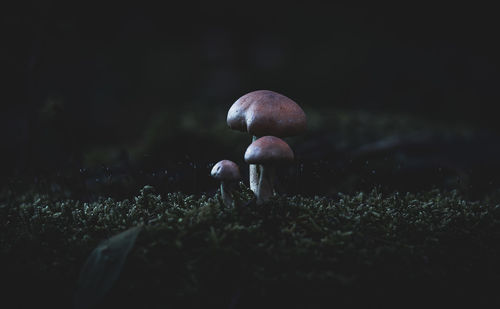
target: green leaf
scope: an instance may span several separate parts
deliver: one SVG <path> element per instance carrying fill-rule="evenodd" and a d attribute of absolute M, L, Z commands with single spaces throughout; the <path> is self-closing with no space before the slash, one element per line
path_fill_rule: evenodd
<path fill-rule="evenodd" d="M 76 309 L 92 308 L 100 302 L 111 288 L 121 272 L 125 261 L 128 254 L 134 245 L 137 237 L 143 226 L 135 226 L 100 243 L 92 252 L 85 263 L 79 277 L 74 302 Z"/>

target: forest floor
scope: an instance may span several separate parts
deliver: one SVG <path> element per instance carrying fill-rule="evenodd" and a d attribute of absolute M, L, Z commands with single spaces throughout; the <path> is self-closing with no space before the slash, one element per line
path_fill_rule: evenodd
<path fill-rule="evenodd" d="M 287 140 L 296 154 L 296 163 L 280 168 L 277 186 L 278 195 L 265 205 L 256 205 L 247 186 L 247 174 L 242 155 L 251 138 L 222 125 L 201 129 L 191 124 L 204 123 L 196 113 L 179 122 L 176 135 L 165 136 L 165 118 L 152 123 L 140 145 L 123 150 L 96 147 L 87 151 L 80 165 L 41 175 L 17 175 L 3 183 L 0 193 L 0 253 L 1 287 L 4 300 L 19 307 L 86 308 L 95 303 L 104 308 L 189 308 L 212 307 L 224 308 L 287 307 L 311 308 L 330 307 L 434 306 L 468 305 L 476 307 L 500 302 L 495 283 L 500 279 L 500 170 L 500 137 L 493 131 L 434 121 L 424 122 L 408 115 L 378 114 L 329 110 L 318 113 L 308 111 L 310 126 L 306 135 Z M 211 166 L 220 159 L 232 159 L 240 165 L 244 179 L 237 193 L 237 205 L 224 206 L 221 202 L 216 181 L 208 177 Z"/>

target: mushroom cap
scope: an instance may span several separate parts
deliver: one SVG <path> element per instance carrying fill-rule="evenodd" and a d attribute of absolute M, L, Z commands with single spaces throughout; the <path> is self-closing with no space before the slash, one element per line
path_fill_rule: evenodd
<path fill-rule="evenodd" d="M 293 161 L 294 157 L 294 154 L 292 150 L 286 142 L 279 138 L 274 136 L 264 136 L 254 141 L 247 149 L 244 156 L 245 162 L 252 164 L 259 164 L 276 163 L 286 161 Z"/>
<path fill-rule="evenodd" d="M 218 180 L 224 181 L 224 180 L 228 181 L 232 181 L 240 179 L 241 177 L 238 165 L 232 161 L 228 160 L 222 160 L 220 161 L 214 165 L 211 171 L 211 176 Z"/>
<path fill-rule="evenodd" d="M 255 136 L 264 136 L 269 135 L 281 137 L 295 136 L 304 132 L 307 124 L 305 113 L 299 105 L 289 98 L 281 94 L 268 90 L 258 90 L 246 94 L 239 98 L 230 108 L 227 115 L 227 124 L 232 129 L 247 132 Z"/>

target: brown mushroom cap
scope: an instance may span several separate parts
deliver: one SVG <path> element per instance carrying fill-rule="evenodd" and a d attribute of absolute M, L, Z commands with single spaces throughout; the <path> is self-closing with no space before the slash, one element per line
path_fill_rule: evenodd
<path fill-rule="evenodd" d="M 228 112 L 227 121 L 228 126 L 232 129 L 241 131 L 245 131 L 254 136 L 262 136 L 269 135 L 281 137 L 295 136 L 304 132 L 306 128 L 306 115 L 299 105 L 289 98 L 281 94 L 267 90 L 257 90 L 244 95 L 237 100 L 231 107 Z"/>
<path fill-rule="evenodd" d="M 220 161 L 214 165 L 211 171 L 211 176 L 218 180 L 224 181 L 233 181 L 237 180 L 241 178 L 239 168 L 237 164 L 229 160 L 222 160 Z"/>
<path fill-rule="evenodd" d="M 279 138 L 274 136 L 264 136 L 254 141 L 247 149 L 244 156 L 245 161 L 250 164 L 259 164 L 276 163 L 286 161 L 293 161 L 294 157 L 293 151 L 286 142 Z"/>

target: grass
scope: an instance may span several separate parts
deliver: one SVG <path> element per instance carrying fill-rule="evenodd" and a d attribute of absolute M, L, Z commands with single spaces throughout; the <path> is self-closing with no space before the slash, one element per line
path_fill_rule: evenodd
<path fill-rule="evenodd" d="M 134 199 L 118 201 L 110 198 L 101 198 L 92 203 L 36 193 L 15 194 L 5 190 L 0 201 L 2 286 L 6 299 L 17 301 L 18 307 L 47 306 L 68 308 L 71 304 L 79 273 L 90 252 L 103 240 L 133 226 L 145 224 L 126 262 L 120 277 L 102 303 L 102 308 L 207 308 L 304 307 L 372 306 L 452 305 L 456 304 L 485 305 L 500 300 L 494 292 L 500 276 L 500 199 L 493 194 L 476 201 L 467 200 L 455 191 L 434 190 L 417 193 L 381 193 L 378 189 L 348 195 L 340 194 L 336 198 L 288 196 L 276 197 L 267 204 L 259 206 L 254 203 L 249 190 L 242 184 L 238 196 L 244 205 L 239 207 L 223 207 L 219 196 L 195 196 L 172 192 L 160 197 L 151 186 L 144 187 Z"/>

